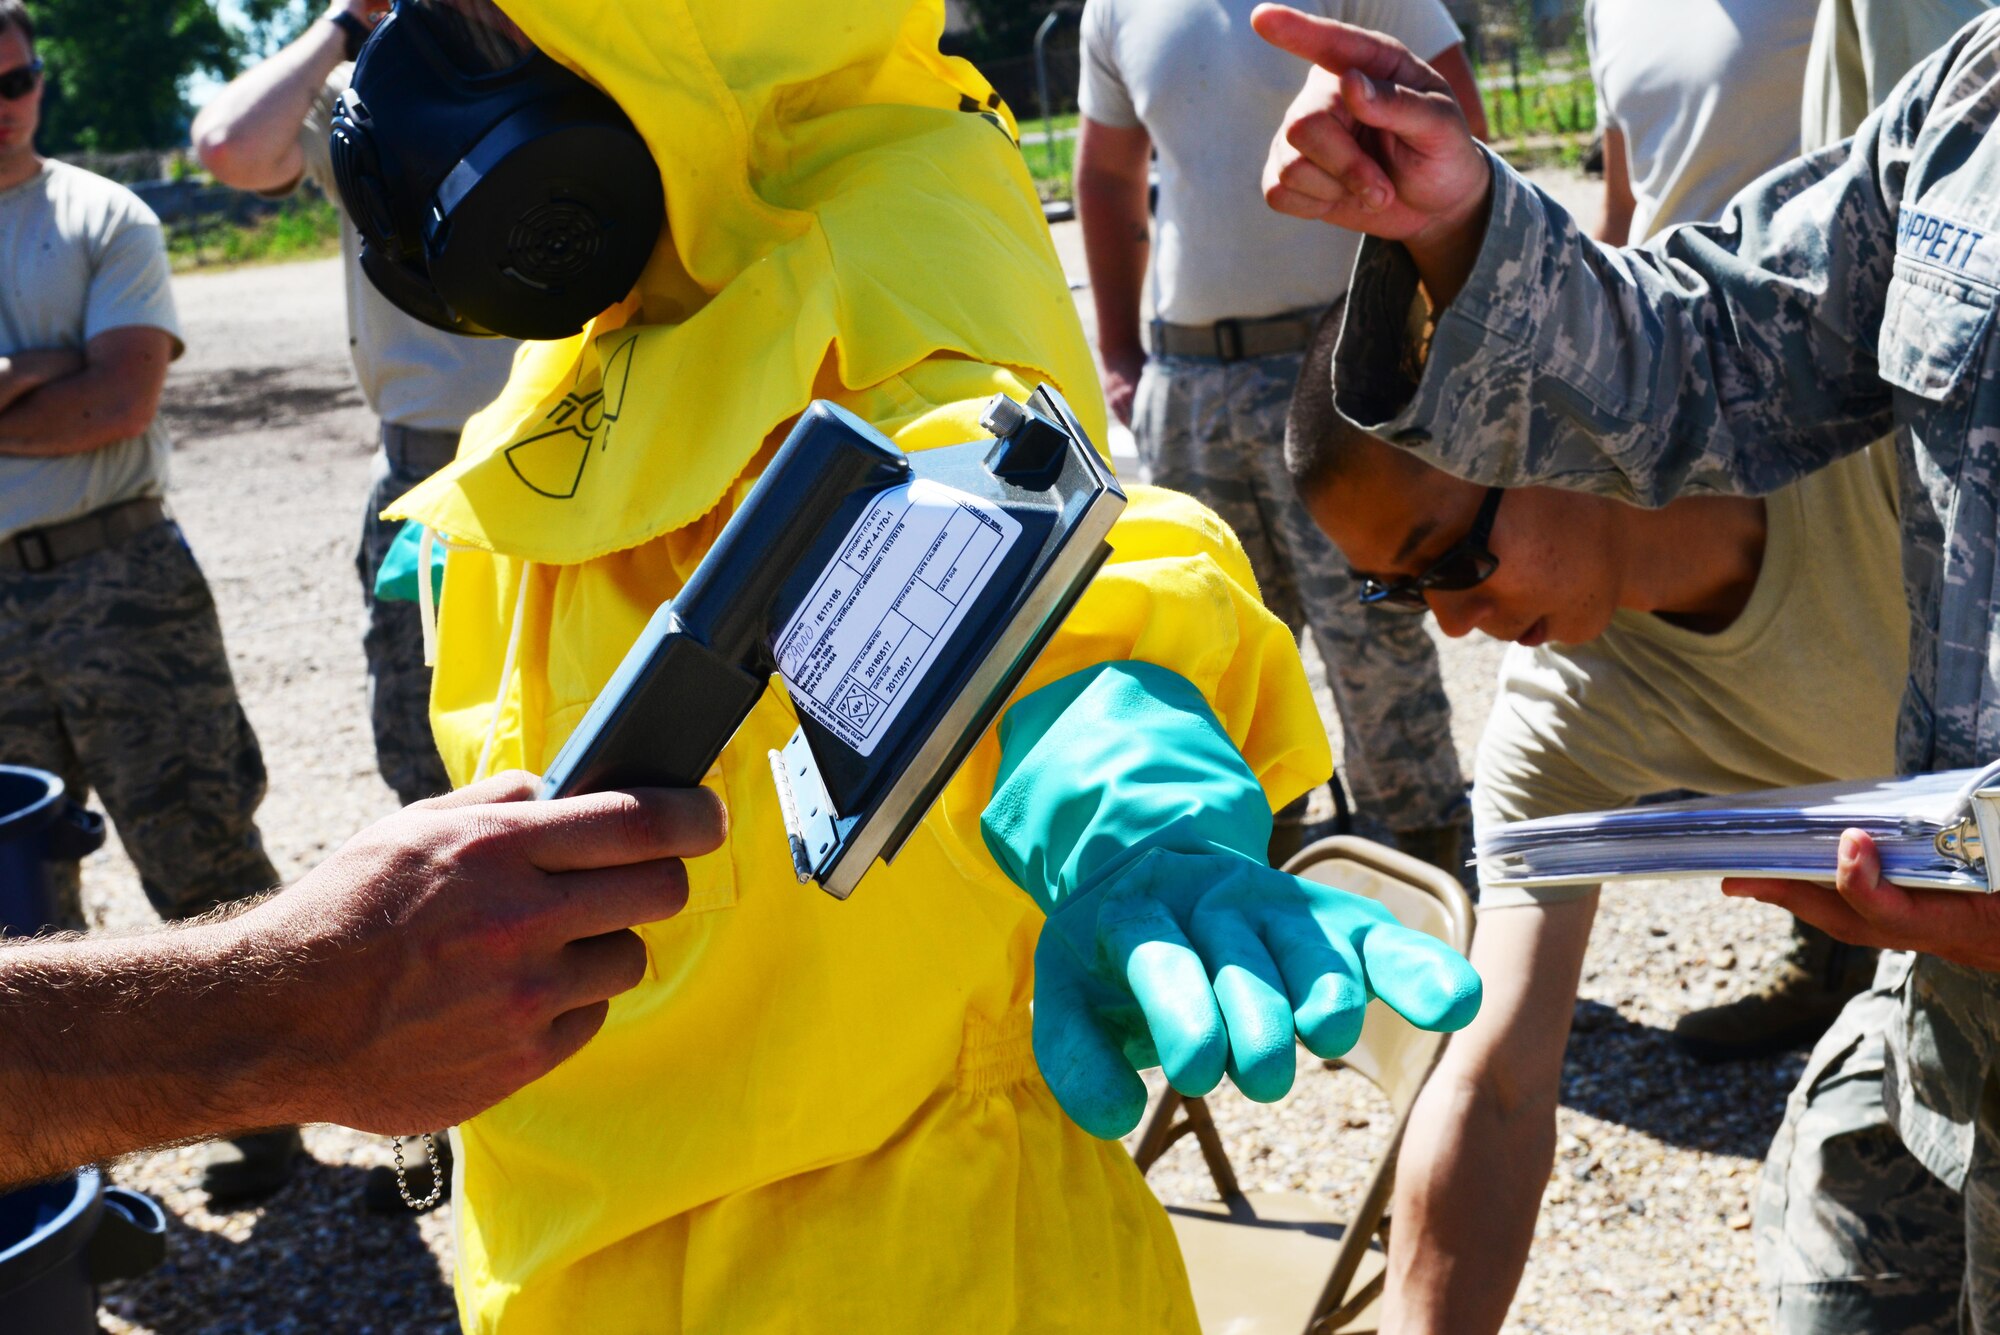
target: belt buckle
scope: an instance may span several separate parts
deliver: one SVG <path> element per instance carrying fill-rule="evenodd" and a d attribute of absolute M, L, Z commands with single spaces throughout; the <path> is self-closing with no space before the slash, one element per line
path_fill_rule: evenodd
<path fill-rule="evenodd" d="M 1233 318 L 1216 321 L 1214 328 L 1216 355 L 1220 361 L 1229 362 L 1244 359 L 1244 347 L 1242 321 Z"/>
<path fill-rule="evenodd" d="M 37 529 L 15 535 L 13 542 L 18 559 L 25 573 L 42 573 L 52 568 L 56 561 L 45 531 Z"/>

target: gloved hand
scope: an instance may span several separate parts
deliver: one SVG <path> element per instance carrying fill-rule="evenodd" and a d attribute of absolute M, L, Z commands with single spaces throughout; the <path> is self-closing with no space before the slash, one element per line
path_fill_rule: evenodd
<path fill-rule="evenodd" d="M 982 836 L 1002 869 L 1049 913 L 1037 950 L 1033 1041 L 1038 1064 L 1066 1113 L 1097 1137 L 1115 1138 L 1136 1127 L 1147 1098 L 1137 1071 L 1159 1064 L 1176 1091 L 1201 1096 L 1227 1074 L 1248 1097 L 1269 1103 L 1289 1092 L 1294 1070 L 1293 1034 L 1320 1058 L 1338 1057 L 1358 1040 L 1367 1001 L 1377 996 L 1421 1028 L 1455 1031 L 1471 1021 L 1480 1005 L 1480 981 L 1466 961 L 1435 938 L 1405 927 L 1369 899 L 1274 871 L 1263 860 L 1271 825 L 1270 806 L 1254 775 L 1194 685 L 1174 672 L 1146 663 L 1102 664 L 1052 684 L 1013 705 L 1001 722 L 1002 758 L 994 795 L 982 817 Z"/>

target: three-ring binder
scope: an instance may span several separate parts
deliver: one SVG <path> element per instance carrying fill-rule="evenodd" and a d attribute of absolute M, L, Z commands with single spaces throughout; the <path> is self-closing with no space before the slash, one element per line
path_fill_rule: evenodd
<path fill-rule="evenodd" d="M 1636 880 L 1757 876 L 1829 881 L 1834 878 L 1839 838 L 1848 827 L 1865 830 L 1876 842 L 1886 880 L 1910 888 L 1989 892 L 2000 890 L 2000 856 L 1988 858 L 1988 850 L 2000 850 L 2000 762 L 1986 767 L 1904 777 L 1797 787 L 1508 823 L 1479 833 L 1478 854 L 1484 884 L 1526 888 Z"/>

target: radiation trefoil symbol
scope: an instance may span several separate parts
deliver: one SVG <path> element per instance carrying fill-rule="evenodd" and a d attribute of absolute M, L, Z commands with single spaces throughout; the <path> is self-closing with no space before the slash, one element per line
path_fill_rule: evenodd
<path fill-rule="evenodd" d="M 517 477 L 539 495 L 562 500 L 575 498 L 595 444 L 600 449 L 609 447 L 612 430 L 621 413 L 637 338 L 625 340 L 604 367 L 600 388 L 587 393 L 570 392 L 544 416 L 549 429 L 509 445 L 503 453 Z"/>

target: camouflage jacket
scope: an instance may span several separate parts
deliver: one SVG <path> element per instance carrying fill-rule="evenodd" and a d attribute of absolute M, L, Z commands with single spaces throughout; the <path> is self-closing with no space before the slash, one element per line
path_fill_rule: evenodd
<path fill-rule="evenodd" d="M 1565 211 L 1496 160 L 1488 234 L 1467 287 L 1433 322 L 1403 248 L 1373 240 L 1361 250 L 1334 372 L 1344 415 L 1454 472 L 1487 484 L 1576 486 L 1655 506 L 1685 492 L 1769 492 L 1896 429 L 1903 503 L 1904 578 L 1912 615 L 1910 674 L 1898 727 L 1898 760 L 1906 772 L 1986 764 L 2000 755 L 2000 340 L 1991 330 L 2000 263 L 2000 14 L 1979 18 L 1904 80 L 1853 139 L 1774 170 L 1739 195 L 1719 222 L 1670 230 L 1643 248 L 1611 249 L 1588 240 Z M 1976 1133 L 2000 1139 L 2000 1126 L 1979 1127 L 1980 1092 L 2000 1050 L 2000 977 L 1923 959 L 1910 985 L 1888 1094 L 1910 1147 L 1952 1185 L 1960 1184 Z M 1825 534 L 1817 559 L 1841 560 L 1840 535 Z"/>

